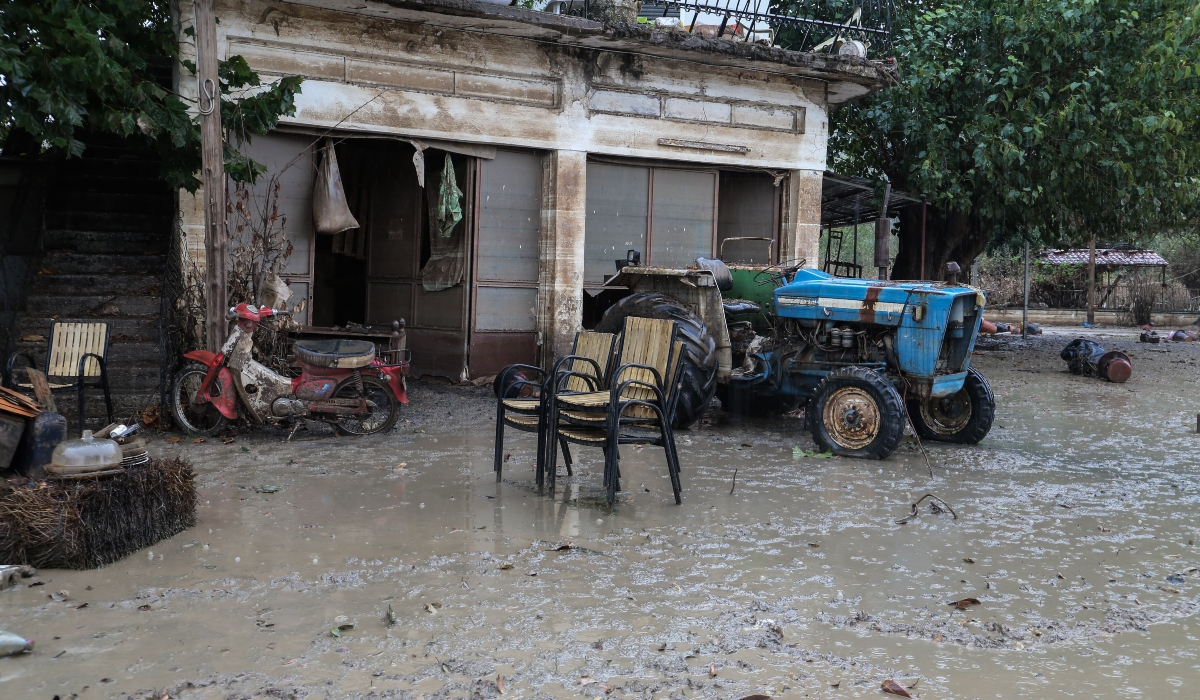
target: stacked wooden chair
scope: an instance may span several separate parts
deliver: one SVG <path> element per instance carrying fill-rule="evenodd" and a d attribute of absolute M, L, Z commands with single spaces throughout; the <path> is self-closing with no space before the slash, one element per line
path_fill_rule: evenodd
<path fill-rule="evenodd" d="M 494 469 L 497 480 L 501 478 L 504 460 L 504 433 L 506 428 L 538 433 L 536 481 L 540 488 L 544 482 L 547 453 L 556 454 L 558 445 L 548 441 L 547 419 L 549 414 L 549 400 L 556 393 L 592 392 L 606 386 L 616 338 L 614 334 L 585 331 L 577 334 L 571 354 L 558 359 L 549 372 L 535 366 L 519 364 L 510 365 L 499 373 L 496 380 L 497 406 Z M 568 472 L 571 473 L 571 459 L 566 440 L 560 442 Z"/>
<path fill-rule="evenodd" d="M 495 467 L 498 477 L 503 463 L 503 429 L 509 427 L 539 434 L 537 479 L 540 487 L 548 474 L 552 493 L 557 471 L 557 452 L 561 445 L 569 475 L 572 469 L 568 443 L 601 448 L 605 459 L 604 482 L 610 506 L 620 488 L 619 446 L 623 444 L 650 444 L 663 447 L 676 503 L 681 503 L 679 464 L 671 423 L 678 391 L 683 343 L 675 341 L 677 329 L 674 321 L 628 317 L 614 347 L 613 338 L 589 338 L 603 334 L 580 333 L 573 354 L 559 359 L 548 373 L 536 367 L 516 365 L 504 370 L 527 375 L 521 380 L 506 380 L 507 389 L 498 400 Z M 538 397 L 514 398 L 514 392 L 535 390 Z M 607 341 L 608 355 L 601 354 Z"/>

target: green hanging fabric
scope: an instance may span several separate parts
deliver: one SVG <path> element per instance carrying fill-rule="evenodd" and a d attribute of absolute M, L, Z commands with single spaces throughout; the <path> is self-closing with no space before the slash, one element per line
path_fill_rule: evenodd
<path fill-rule="evenodd" d="M 436 211 L 437 229 L 440 237 L 449 238 L 454 228 L 462 218 L 461 200 L 463 193 L 457 186 L 454 168 L 450 155 L 446 154 L 445 163 L 441 179 Z"/>

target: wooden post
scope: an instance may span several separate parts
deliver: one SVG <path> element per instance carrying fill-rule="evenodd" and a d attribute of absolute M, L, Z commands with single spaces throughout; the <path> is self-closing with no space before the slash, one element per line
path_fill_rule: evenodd
<path fill-rule="evenodd" d="M 1028 322 L 1029 292 L 1030 288 L 1029 279 L 1029 243 L 1025 240 L 1024 247 L 1024 266 L 1023 289 L 1022 337 L 1024 340 L 1028 335 Z"/>
<path fill-rule="evenodd" d="M 1094 234 L 1090 240 L 1089 247 L 1088 280 L 1087 301 L 1087 321 L 1090 325 L 1095 323 L 1095 272 L 1096 250 L 1096 239 Z"/>
<path fill-rule="evenodd" d="M 221 123 L 217 41 L 214 0 L 195 0 L 195 36 L 197 59 L 202 155 L 202 175 L 205 203 L 205 279 L 207 302 L 205 327 L 207 348 L 216 353 L 223 344 L 228 326 L 225 316 L 227 301 L 227 238 L 226 234 L 225 173 L 223 165 L 223 137 Z"/>

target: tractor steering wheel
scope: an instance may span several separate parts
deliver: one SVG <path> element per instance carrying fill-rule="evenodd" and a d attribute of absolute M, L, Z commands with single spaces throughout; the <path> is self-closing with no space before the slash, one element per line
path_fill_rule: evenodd
<path fill-rule="evenodd" d="M 756 273 L 753 278 L 760 287 L 770 284 L 774 287 L 782 287 L 787 278 L 795 274 L 805 263 L 805 259 L 790 259 L 771 265 Z"/>

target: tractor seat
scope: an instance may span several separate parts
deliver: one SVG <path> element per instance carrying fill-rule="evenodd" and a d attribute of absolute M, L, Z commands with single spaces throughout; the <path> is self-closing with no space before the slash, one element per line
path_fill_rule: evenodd
<path fill-rule="evenodd" d="M 725 299 L 723 302 L 724 311 L 727 316 L 731 316 L 760 313 L 762 307 L 757 302 L 741 299 Z"/>
<path fill-rule="evenodd" d="M 377 356 L 374 343 L 362 340 L 330 339 L 320 340 L 297 340 L 294 346 L 295 357 L 302 362 L 320 367 L 342 369 L 363 367 L 371 364 Z"/>
<path fill-rule="evenodd" d="M 732 274 L 729 267 L 722 261 L 718 259 L 714 259 L 698 257 L 696 261 L 698 268 L 709 270 L 712 274 L 718 288 L 722 292 L 729 292 L 733 287 L 733 281 Z"/>

